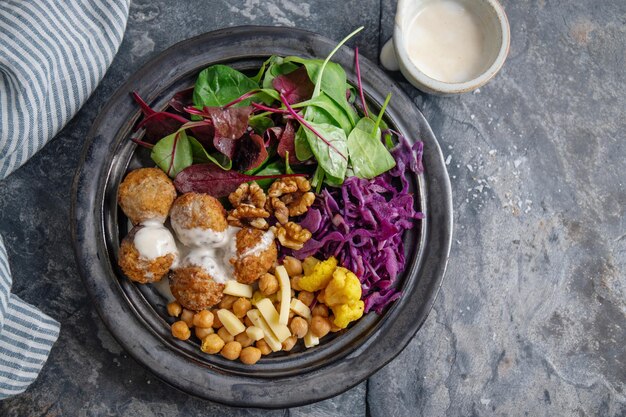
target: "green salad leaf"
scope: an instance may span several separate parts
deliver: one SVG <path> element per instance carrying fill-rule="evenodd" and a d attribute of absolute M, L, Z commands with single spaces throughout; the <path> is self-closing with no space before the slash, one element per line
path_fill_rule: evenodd
<path fill-rule="evenodd" d="M 345 133 L 341 128 L 325 123 L 307 122 L 313 128 L 331 144 L 334 149 L 320 139 L 317 135 L 307 128 L 303 128 L 310 148 L 317 161 L 319 166 L 324 170 L 326 174 L 342 182 L 345 177 L 348 161 L 343 155 L 348 155 L 347 138 Z M 296 147 L 296 153 L 299 148 Z"/>
<path fill-rule="evenodd" d="M 152 149 L 151 154 L 152 160 L 166 173 L 173 179 L 178 173 L 189 166 L 193 164 L 193 154 L 191 145 L 186 133 L 182 130 L 171 134 L 163 138 L 156 143 Z"/>
<path fill-rule="evenodd" d="M 360 178 L 371 179 L 393 168 L 396 164 L 395 160 L 381 141 L 381 131 L 372 119 L 364 117 L 360 120 L 347 139 L 350 157 L 350 162 L 355 176 Z"/>
<path fill-rule="evenodd" d="M 221 107 L 237 99 L 243 95 L 253 90 L 259 89 L 259 84 L 244 74 L 226 65 L 213 65 L 201 71 L 196 82 L 193 93 L 193 102 L 195 106 L 201 109 L 205 106 L 210 107 Z M 235 106 L 248 106 L 252 100 L 249 98 L 236 104 Z"/>

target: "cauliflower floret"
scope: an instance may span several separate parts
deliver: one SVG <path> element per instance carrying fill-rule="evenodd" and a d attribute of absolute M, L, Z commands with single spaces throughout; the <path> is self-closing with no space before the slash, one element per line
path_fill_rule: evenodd
<path fill-rule="evenodd" d="M 313 271 L 314 267 L 321 261 L 316 258 L 311 256 L 305 258 L 302 262 L 302 264 L 304 275 L 310 275 Z"/>
<path fill-rule="evenodd" d="M 340 328 L 346 328 L 350 322 L 357 320 L 361 318 L 364 312 L 364 302 L 360 300 L 347 304 L 341 304 L 331 307 L 334 315 L 333 323 Z"/>
<path fill-rule="evenodd" d="M 320 290 L 326 287 L 333 277 L 333 274 L 337 266 L 337 259 L 331 256 L 329 259 L 315 264 L 311 273 L 304 276 L 299 280 L 298 285 L 304 290 L 311 292 Z"/>
<path fill-rule="evenodd" d="M 362 292 L 361 288 L 361 284 L 357 276 L 346 268 L 338 267 L 334 272 L 330 281 L 326 287 L 324 297 L 326 306 L 333 307 L 342 304 L 349 304 L 360 300 Z"/>

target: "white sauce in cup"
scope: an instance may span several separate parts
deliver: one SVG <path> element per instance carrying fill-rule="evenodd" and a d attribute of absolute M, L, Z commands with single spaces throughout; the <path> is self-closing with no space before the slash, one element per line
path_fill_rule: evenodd
<path fill-rule="evenodd" d="M 485 28 L 479 18 L 460 1 L 456 0 L 441 0 L 426 3 L 421 11 L 417 13 L 409 25 L 406 34 L 406 48 L 409 58 L 418 69 L 431 78 L 444 82 L 459 83 L 470 81 L 483 73 L 487 55 Z"/>

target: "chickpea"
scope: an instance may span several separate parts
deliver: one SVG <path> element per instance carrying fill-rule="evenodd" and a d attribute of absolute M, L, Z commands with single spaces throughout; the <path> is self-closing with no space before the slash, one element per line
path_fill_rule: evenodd
<path fill-rule="evenodd" d="M 174 323 L 171 327 L 172 335 L 176 338 L 182 340 L 188 340 L 191 335 L 190 329 L 189 328 L 185 322 L 181 320 Z"/>
<path fill-rule="evenodd" d="M 194 331 L 197 338 L 201 340 L 202 340 L 209 335 L 214 333 L 214 329 L 210 327 L 209 328 L 199 327 L 195 327 Z"/>
<path fill-rule="evenodd" d="M 235 360 L 239 357 L 242 350 L 242 347 L 240 343 L 235 341 L 232 341 L 227 343 L 222 349 L 220 353 L 225 358 L 231 360 Z"/>
<path fill-rule="evenodd" d="M 193 325 L 197 327 L 208 328 L 213 326 L 214 317 L 213 313 L 207 310 L 203 310 L 193 315 Z"/>
<path fill-rule="evenodd" d="M 225 345 L 225 343 L 217 334 L 213 333 L 208 335 L 207 337 L 203 339 L 201 347 L 202 351 L 209 354 L 215 354 L 220 352 Z"/>
<path fill-rule="evenodd" d="M 182 310 L 182 306 L 176 301 L 174 301 L 167 304 L 167 309 L 168 315 L 173 317 L 177 317 L 181 314 Z"/>
<path fill-rule="evenodd" d="M 343 329 L 339 327 L 334 324 L 334 315 L 330 314 L 328 318 L 328 319 L 330 323 L 331 327 L 330 331 L 334 333 L 339 331 Z"/>
<path fill-rule="evenodd" d="M 274 294 L 279 290 L 279 284 L 277 278 L 273 274 L 267 273 L 260 277 L 259 284 L 259 288 L 262 293 L 267 296 Z"/>
<path fill-rule="evenodd" d="M 193 311 L 183 308 L 180 318 L 180 319 L 186 323 L 189 328 L 193 327 L 193 318 L 194 314 Z"/>
<path fill-rule="evenodd" d="M 219 328 L 223 327 L 223 325 L 219 319 L 219 317 L 217 314 L 217 310 L 214 310 L 212 311 L 213 315 L 214 319 L 213 318 L 213 323 L 212 327 L 215 329 L 219 329 Z"/>
<path fill-rule="evenodd" d="M 282 350 L 286 351 L 290 351 L 295 345 L 297 341 L 297 337 L 295 336 L 290 336 L 282 342 Z"/>
<path fill-rule="evenodd" d="M 301 317 L 294 317 L 291 322 L 289 326 L 292 334 L 293 335 L 298 338 L 303 338 L 307 334 L 309 325 L 305 319 Z"/>
<path fill-rule="evenodd" d="M 246 314 L 251 308 L 252 306 L 250 300 L 249 300 L 245 298 L 240 298 L 232 305 L 233 312 L 238 318 L 242 318 L 247 315 Z"/>
<path fill-rule="evenodd" d="M 254 324 L 251 319 L 247 316 L 245 316 L 244 321 L 244 323 L 246 327 L 250 327 L 254 326 Z"/>
<path fill-rule="evenodd" d="M 297 298 L 301 301 L 307 306 L 311 305 L 315 297 L 313 293 L 312 292 L 304 291 L 300 291 Z"/>
<path fill-rule="evenodd" d="M 328 334 L 330 331 L 331 325 L 328 319 L 321 316 L 314 316 L 311 321 L 311 333 L 315 336 L 321 338 Z"/>
<path fill-rule="evenodd" d="M 241 362 L 245 364 L 250 365 L 254 364 L 260 360 L 262 354 L 260 349 L 255 347 L 249 346 L 251 347 L 246 347 L 242 350 L 240 354 L 240 358 Z"/>
<path fill-rule="evenodd" d="M 302 277 L 303 276 L 295 276 L 290 279 L 291 288 L 296 291 L 300 291 L 303 289 L 299 286 L 299 282 Z"/>
<path fill-rule="evenodd" d="M 228 343 L 234 341 L 234 336 L 229 333 L 225 327 L 221 327 L 217 332 L 217 333 L 224 342 Z"/>
<path fill-rule="evenodd" d="M 272 351 L 268 344 L 264 341 L 266 340 L 261 339 L 256 342 L 256 347 L 261 351 L 262 355 L 267 355 L 271 353 Z"/>
<path fill-rule="evenodd" d="M 250 346 L 254 343 L 254 339 L 250 338 L 246 332 L 243 332 L 235 336 L 235 341 L 239 342 L 243 348 L 245 348 Z"/>
<path fill-rule="evenodd" d="M 327 306 L 323 304 L 319 303 L 313 308 L 312 312 L 312 316 L 317 316 L 326 317 L 326 319 L 329 315 L 329 312 Z"/>
<path fill-rule="evenodd" d="M 318 294 L 317 298 L 318 302 L 326 304 L 325 303 L 325 289 L 322 289 Z"/>
<path fill-rule="evenodd" d="M 294 311 L 290 310 L 289 313 L 289 319 L 292 319 L 295 315 Z"/>
<path fill-rule="evenodd" d="M 222 299 L 219 304 L 219 308 L 230 310 L 237 299 L 237 297 L 230 295 L 224 295 Z"/>
<path fill-rule="evenodd" d="M 287 273 L 291 278 L 298 275 L 302 275 L 303 269 L 301 261 L 291 256 L 286 256 L 282 263 L 285 268 Z"/>

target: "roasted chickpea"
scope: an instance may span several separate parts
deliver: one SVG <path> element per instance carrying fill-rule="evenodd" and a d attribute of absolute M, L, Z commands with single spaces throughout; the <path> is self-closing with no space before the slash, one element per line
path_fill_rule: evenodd
<path fill-rule="evenodd" d="M 294 317 L 291 322 L 289 327 L 291 331 L 292 335 L 298 338 L 303 338 L 307 334 L 309 326 L 307 321 L 301 317 Z"/>
<path fill-rule="evenodd" d="M 295 276 L 290 279 L 290 282 L 292 290 L 299 291 L 303 290 L 302 289 L 299 285 L 299 282 L 302 277 L 303 276 Z"/>
<path fill-rule="evenodd" d="M 328 319 L 330 323 L 331 326 L 330 331 L 334 333 L 339 331 L 343 329 L 339 327 L 334 324 L 334 316 L 332 315 L 330 315 Z"/>
<path fill-rule="evenodd" d="M 304 291 L 300 291 L 297 298 L 301 301 L 307 306 L 310 306 L 315 298 L 314 294 L 312 292 Z"/>
<path fill-rule="evenodd" d="M 244 323 L 246 327 L 250 327 L 254 326 L 254 324 L 250 318 L 246 316 L 244 318 Z"/>
<path fill-rule="evenodd" d="M 213 326 L 214 317 L 213 313 L 207 310 L 203 310 L 193 315 L 193 325 L 197 327 L 208 328 Z"/>
<path fill-rule="evenodd" d="M 303 269 L 301 261 L 291 256 L 286 256 L 283 262 L 283 266 L 285 267 L 287 274 L 291 277 L 302 275 Z"/>
<path fill-rule="evenodd" d="M 239 342 L 243 348 L 250 346 L 254 343 L 254 340 L 248 336 L 246 332 L 243 332 L 235 336 L 235 341 Z"/>
<path fill-rule="evenodd" d="M 223 325 L 219 319 L 218 315 L 217 314 L 217 310 L 213 310 L 212 312 L 213 314 L 214 320 L 213 318 L 213 323 L 212 327 L 215 329 L 219 329 L 219 328 L 223 327 Z"/>
<path fill-rule="evenodd" d="M 210 334 L 214 334 L 214 329 L 210 327 L 209 328 L 199 327 L 195 327 L 194 331 L 197 338 L 201 340 L 202 340 Z"/>
<path fill-rule="evenodd" d="M 312 316 L 319 316 L 326 317 L 326 319 L 329 315 L 329 312 L 327 306 L 323 304 L 319 303 L 312 309 Z"/>
<path fill-rule="evenodd" d="M 188 326 L 185 322 L 181 320 L 174 323 L 171 327 L 172 335 L 176 338 L 182 340 L 187 340 L 192 335 Z"/>
<path fill-rule="evenodd" d="M 213 333 L 205 337 L 202 342 L 201 349 L 204 353 L 213 354 L 219 353 L 222 349 L 224 347 L 225 343 L 217 334 Z"/>
<path fill-rule="evenodd" d="M 260 360 L 262 354 L 260 349 L 255 347 L 249 346 L 251 347 L 245 347 L 241 352 L 239 357 L 242 363 L 249 365 L 254 364 Z"/>
<path fill-rule="evenodd" d="M 176 301 L 174 301 L 167 304 L 167 309 L 168 315 L 173 317 L 177 317 L 181 314 L 182 310 L 182 306 Z"/>
<path fill-rule="evenodd" d="M 194 314 L 193 311 L 183 308 L 182 312 L 180 316 L 180 319 L 186 323 L 189 328 L 193 327 L 193 318 Z"/>
<path fill-rule="evenodd" d="M 262 293 L 267 296 L 274 294 L 279 290 L 279 284 L 277 278 L 273 274 L 267 273 L 262 275 L 259 281 L 259 288 Z"/>
<path fill-rule="evenodd" d="M 238 298 L 232 306 L 233 312 L 238 318 L 242 319 L 251 308 L 252 306 L 250 300 L 245 298 Z"/>
<path fill-rule="evenodd" d="M 282 342 L 282 350 L 286 351 L 290 351 L 295 345 L 297 341 L 297 337 L 295 336 L 290 336 Z"/>
<path fill-rule="evenodd" d="M 262 355 L 269 355 L 272 351 L 268 344 L 264 341 L 266 340 L 260 339 L 262 340 L 258 340 L 255 345 L 261 351 Z"/>
<path fill-rule="evenodd" d="M 232 341 L 227 343 L 222 349 L 220 353 L 225 358 L 231 360 L 235 360 L 239 357 L 242 350 L 242 347 L 240 343 L 235 341 Z"/>
<path fill-rule="evenodd" d="M 320 316 L 314 316 L 311 320 L 311 333 L 315 336 L 321 338 L 328 334 L 330 331 L 331 325 L 328 319 L 324 317 Z"/>
<path fill-rule="evenodd" d="M 228 343 L 234 341 L 234 336 L 229 333 L 225 327 L 221 327 L 217 332 L 217 334 L 221 337 L 224 342 Z"/>
<path fill-rule="evenodd" d="M 322 289 L 318 294 L 317 298 L 318 302 L 323 303 L 325 303 L 325 289 Z"/>
<path fill-rule="evenodd" d="M 230 310 L 237 299 L 237 297 L 230 295 L 224 295 L 222 299 L 219 304 L 219 308 Z"/>

